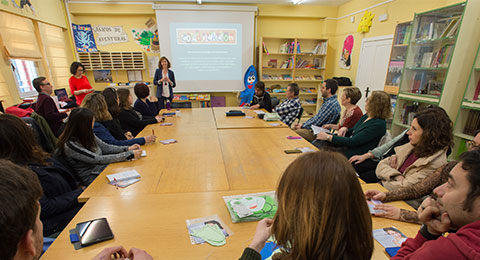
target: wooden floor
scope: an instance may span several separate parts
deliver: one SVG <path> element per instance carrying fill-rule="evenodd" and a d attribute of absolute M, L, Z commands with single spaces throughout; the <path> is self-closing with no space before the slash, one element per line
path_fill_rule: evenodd
<path fill-rule="evenodd" d="M 138 160 L 111 164 L 80 196 L 79 200 L 86 204 L 41 259 L 90 259 L 103 248 L 116 245 L 122 245 L 126 248 L 136 247 L 144 249 L 156 259 L 238 259 L 244 249 L 250 242 L 255 232 L 256 222 L 242 223 L 232 223 L 222 196 L 275 190 L 279 177 L 285 169 L 300 154 L 285 154 L 284 150 L 305 147 L 316 148 L 304 140 L 288 140 L 286 136 L 296 136 L 295 132 L 286 127 L 283 123 L 275 127 L 264 121 L 257 118 L 235 117 L 226 117 L 225 112 L 233 108 L 199 108 L 197 109 L 181 109 L 180 115 L 166 118 L 166 122 L 173 122 L 172 126 L 149 125 L 139 136 L 149 135 L 153 130 L 159 140 L 174 138 L 178 143 L 166 145 L 159 143 L 142 146 L 147 152 L 147 156 Z M 206 244 L 200 245 L 191 245 L 185 221 L 217 214 L 235 234 L 227 238 L 227 245 L 220 247 L 214 247 Z M 76 223 L 106 216 L 116 238 L 75 251 L 69 241 L 69 230 L 75 227 Z M 105 175 L 134 169 L 141 174 L 141 181 L 122 190 L 108 184 Z M 373 217 L 373 229 L 395 226 L 408 236 L 414 236 L 419 229 L 419 225 Z M 375 250 L 373 259 L 388 259 L 383 247 L 375 241 Z M 384 189 L 379 184 L 361 184 L 364 189 Z M 394 202 L 393 204 L 402 208 L 411 209 L 405 202 Z M 244 111 L 249 115 L 256 116 L 253 111 Z"/>

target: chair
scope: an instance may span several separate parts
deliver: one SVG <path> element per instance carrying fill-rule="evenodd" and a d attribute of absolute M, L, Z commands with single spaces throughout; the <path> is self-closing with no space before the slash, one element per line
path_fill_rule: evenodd
<path fill-rule="evenodd" d="M 272 108 L 275 108 L 279 103 L 279 99 L 277 97 L 273 97 L 272 96 L 271 101 Z"/>
<path fill-rule="evenodd" d="M 297 120 L 298 118 L 298 123 L 300 123 L 302 115 L 303 115 L 304 109 L 305 108 L 301 107 L 298 115 L 296 118 Z"/>
<path fill-rule="evenodd" d="M 171 108 L 192 108 L 192 103 L 190 102 L 172 102 L 171 104 Z"/>
<path fill-rule="evenodd" d="M 30 117 L 22 117 L 21 119 L 30 126 L 34 135 L 37 144 L 41 146 L 45 152 L 49 153 L 53 153 L 55 149 L 55 145 L 52 141 L 48 139 L 44 132 L 35 119 Z"/>

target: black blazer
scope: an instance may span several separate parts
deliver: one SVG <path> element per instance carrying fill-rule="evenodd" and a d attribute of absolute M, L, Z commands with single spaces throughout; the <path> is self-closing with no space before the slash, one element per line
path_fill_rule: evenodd
<path fill-rule="evenodd" d="M 47 236 L 59 231 L 62 231 L 77 213 L 83 204 L 78 203 L 77 198 L 82 192 L 82 189 L 78 188 L 77 183 L 72 172 L 55 159 L 52 158 L 47 160 L 48 165 L 30 164 L 29 168 L 37 174 L 43 189 L 43 195 L 40 199 L 41 209 L 41 213 L 40 217 L 43 223 L 44 236 Z"/>
<path fill-rule="evenodd" d="M 122 128 L 125 132 L 130 131 L 134 137 L 135 136 L 139 134 L 138 133 L 142 131 L 148 124 L 152 124 L 157 123 L 157 121 L 154 117 L 150 117 L 142 116 L 136 111 L 132 108 L 130 109 L 126 109 L 122 108 L 118 116 L 119 121 Z"/>
<path fill-rule="evenodd" d="M 153 117 L 157 116 L 159 111 L 160 111 L 158 104 L 158 102 L 150 102 L 147 98 L 146 103 L 139 99 L 138 98 L 135 102 L 134 107 L 135 110 L 139 112 L 144 116 L 148 116 Z"/>
<path fill-rule="evenodd" d="M 156 69 L 153 82 L 157 87 L 157 96 L 158 98 L 162 97 L 162 85 L 159 85 L 158 82 L 161 78 L 162 80 L 162 69 Z M 175 78 L 173 71 L 169 69 L 168 72 L 168 77 L 172 82 L 169 86 L 170 95 L 169 99 L 172 100 L 173 98 L 173 89 L 176 85 Z"/>

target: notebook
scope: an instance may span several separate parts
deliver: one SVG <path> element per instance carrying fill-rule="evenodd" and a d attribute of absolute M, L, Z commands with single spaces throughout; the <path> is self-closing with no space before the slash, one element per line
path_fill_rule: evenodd
<path fill-rule="evenodd" d="M 107 178 L 109 182 L 109 184 L 119 187 L 123 188 L 140 181 L 140 175 L 137 171 L 133 170 L 129 171 L 127 171 L 114 174 L 106 175 Z"/>

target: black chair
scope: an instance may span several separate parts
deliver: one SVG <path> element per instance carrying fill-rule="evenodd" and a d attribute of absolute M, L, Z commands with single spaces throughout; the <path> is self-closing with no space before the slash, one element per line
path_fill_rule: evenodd
<path fill-rule="evenodd" d="M 279 99 L 276 97 L 272 97 L 271 100 L 272 109 L 276 107 L 279 103 Z"/>
<path fill-rule="evenodd" d="M 45 152 L 49 153 L 53 153 L 55 149 L 55 145 L 49 141 L 44 132 L 38 124 L 35 119 L 34 119 L 30 117 L 22 117 L 21 119 L 26 123 L 28 124 L 34 135 L 36 141 L 38 145 L 40 145 Z"/>
<path fill-rule="evenodd" d="M 192 108 L 192 103 L 190 102 L 172 102 L 171 104 L 171 108 Z"/>

